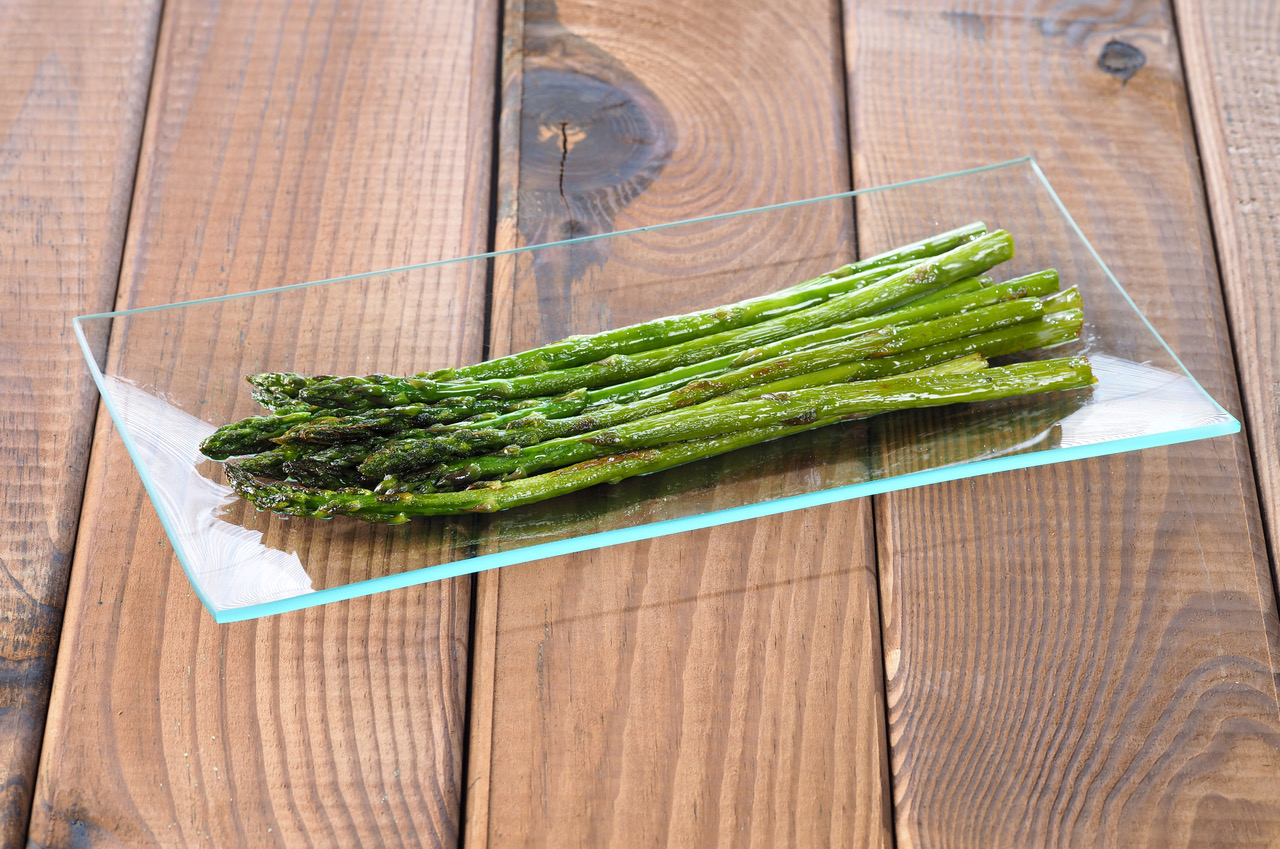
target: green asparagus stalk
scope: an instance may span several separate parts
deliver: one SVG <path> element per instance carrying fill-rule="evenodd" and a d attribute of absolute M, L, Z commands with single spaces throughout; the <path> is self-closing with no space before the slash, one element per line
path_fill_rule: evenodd
<path fill-rule="evenodd" d="M 501 380 L 444 381 L 387 378 L 374 382 L 359 378 L 346 378 L 309 387 L 300 393 L 302 400 L 324 407 L 346 406 L 353 397 L 384 406 L 436 401 L 443 398 L 464 395 L 500 398 L 518 398 L 558 394 L 582 387 L 598 387 L 646 376 L 874 313 L 960 279 L 980 273 L 1013 256 L 1013 241 L 1006 231 L 996 231 L 897 274 L 794 313 L 733 330 L 695 338 L 682 343 L 629 355 L 619 354 L 586 365 Z"/>
<path fill-rule="evenodd" d="M 854 262 L 814 279 L 791 287 L 796 289 L 810 286 L 828 277 L 845 277 L 876 269 L 915 264 L 922 260 L 945 253 L 967 242 L 985 235 L 987 231 L 983 222 L 974 222 L 967 225 Z"/>
<path fill-rule="evenodd" d="M 747 326 L 812 306 L 836 295 L 856 289 L 914 267 L 917 262 L 898 262 L 855 272 L 847 266 L 796 286 L 726 305 L 587 335 L 577 335 L 540 347 L 464 367 L 444 369 L 430 374 L 427 378 L 437 381 L 502 379 L 538 374 L 593 362 L 616 354 L 632 354 L 663 347 L 715 333 Z"/>
<path fill-rule="evenodd" d="M 1073 286 L 1068 289 L 1049 297 L 1044 300 L 1045 312 L 1050 313 L 1074 309 L 1078 310 L 1082 308 L 1082 299 L 1077 286 Z"/>
<path fill-rule="evenodd" d="M 1032 320 L 1044 312 L 1039 299 L 1028 297 L 914 324 L 890 325 L 858 334 L 821 347 L 787 354 L 713 378 L 699 380 L 666 394 L 633 403 L 593 409 L 579 417 L 563 419 L 530 418 L 521 426 L 458 430 L 428 439 L 397 440 L 370 456 L 360 466 L 361 474 L 373 478 L 416 469 L 436 462 L 484 454 L 506 445 L 528 446 L 553 438 L 644 418 L 679 407 L 688 406 L 743 387 L 765 384 L 793 375 L 804 375 L 851 361 L 884 356 L 936 344 L 980 332 Z"/>
<path fill-rule="evenodd" d="M 913 312 L 886 311 L 861 320 L 859 324 L 848 323 L 835 332 L 817 331 L 783 339 L 766 346 L 728 354 L 624 382 L 591 389 L 576 397 L 581 400 L 580 406 L 562 403 L 559 398 L 544 405 L 495 416 L 483 422 L 485 427 L 502 427 L 536 413 L 552 418 L 577 415 L 599 405 L 635 401 L 672 391 L 692 381 L 712 376 L 747 363 L 830 341 L 888 324 L 923 320 L 959 310 L 997 302 L 1002 297 L 1013 298 L 1047 294 L 1057 290 L 1058 280 L 1056 272 L 1049 270 L 1009 281 L 990 298 L 979 298 L 970 302 L 937 303 L 941 298 L 929 298 L 936 308 L 925 310 L 926 299 L 913 300 L 907 306 Z M 949 290 L 948 295 L 974 292 L 992 284 L 991 277 L 968 277 L 939 291 Z M 462 421 L 457 427 L 467 428 L 471 423 Z"/>
<path fill-rule="evenodd" d="M 775 292 L 775 296 L 790 295 L 824 286 L 838 279 L 846 279 L 845 286 L 852 289 L 908 269 L 923 259 L 943 253 L 986 233 L 985 226 L 978 222 L 857 262 L 846 265 L 818 277 Z M 555 359 L 557 349 L 569 349 L 582 346 L 585 340 L 597 337 L 574 336 L 535 351 L 530 351 L 461 368 L 444 369 L 417 376 L 439 380 L 464 378 L 505 377 L 526 373 L 519 370 L 521 361 L 534 372 L 546 370 Z M 298 399 L 299 392 L 308 385 L 334 379 L 327 375 L 306 377 L 295 373 L 264 373 L 247 377 L 254 388 L 254 399 L 273 412 L 294 412 L 311 407 Z M 561 352 L 561 361 L 555 368 L 591 360 L 564 356 Z M 664 336 L 656 345 L 670 344 L 672 339 Z M 629 330 L 624 328 L 606 332 L 615 335 Z M 607 339 L 596 339 L 603 347 L 607 347 Z M 607 351 L 602 356 L 615 352 L 625 353 L 630 351 Z"/>
<path fill-rule="evenodd" d="M 884 381 L 812 389 L 722 407 L 713 417 L 697 416 L 698 406 L 677 411 L 687 422 L 679 428 L 674 421 L 663 422 L 663 436 L 685 435 L 678 443 L 653 445 L 653 431 L 626 431 L 636 423 L 582 437 L 582 444 L 592 448 L 625 449 L 623 453 L 598 456 L 552 472 L 508 482 L 488 482 L 461 492 L 380 494 L 366 489 L 322 490 L 257 479 L 230 462 L 225 468 L 236 491 L 260 508 L 286 514 L 326 518 L 343 514 L 374 522 L 397 523 L 419 516 L 498 511 L 640 474 L 644 474 L 853 417 L 861 417 L 891 410 L 934 406 L 1085 387 L 1094 381 L 1086 359 L 1078 358 L 1023 363 L 974 373 L 891 378 Z"/>
<path fill-rule="evenodd" d="M 981 275 L 960 280 L 907 302 L 904 306 L 917 307 L 945 299 L 960 294 L 974 292 L 991 285 L 995 282 L 990 276 Z"/>
<path fill-rule="evenodd" d="M 463 488 L 478 481 L 499 478 L 514 480 L 556 467 L 562 460 L 564 450 L 580 452 L 586 449 L 571 440 L 549 440 L 517 450 L 509 448 L 497 453 L 461 460 L 431 469 L 425 474 L 386 477 L 375 489 L 379 492 L 422 491 L 445 491 Z M 800 386 L 813 386 L 839 382 L 860 371 L 872 372 L 888 359 L 858 361 L 811 375 L 802 375 L 789 381 L 779 381 L 777 385 L 795 383 Z M 913 376 L 970 372 L 986 368 L 988 362 L 979 354 L 971 354 L 908 372 Z M 742 390 L 743 398 L 769 394 L 775 384 L 749 390 Z M 878 377 L 899 373 L 880 369 L 885 373 Z M 716 403 L 725 401 L 722 395 Z"/>
<path fill-rule="evenodd" d="M 1028 321 L 889 356 L 852 362 L 804 375 L 781 379 L 770 384 L 769 391 L 790 391 L 812 385 L 867 380 L 913 372 L 977 352 L 989 359 L 1034 349 L 1052 347 L 1078 338 L 1083 324 L 1082 313 L 1078 310 L 1065 310 Z M 763 390 L 752 387 L 732 391 L 716 398 L 716 404 L 757 397 Z"/>
<path fill-rule="evenodd" d="M 859 287 L 913 267 L 918 262 L 912 261 L 875 267 L 853 277 L 832 277 L 850 266 L 766 296 L 788 301 L 790 305 L 763 317 L 771 317 L 793 311 L 819 302 L 832 294 L 832 290 L 843 291 Z M 327 384 L 341 378 L 331 375 L 306 376 L 283 372 L 250 375 L 247 379 L 254 387 L 253 397 L 262 406 L 275 413 L 291 413 L 317 410 L 316 406 L 301 399 L 301 392 L 316 384 Z M 529 371 L 493 376 L 516 376 L 520 374 L 533 374 L 582 362 L 570 363 L 566 357 L 558 365 L 545 351 L 555 346 L 543 346 L 535 358 L 531 350 L 502 360 L 524 359 Z M 483 377 L 482 371 L 496 370 L 497 359 L 468 367 L 442 369 L 435 372 L 416 375 L 416 379 L 449 380 Z M 714 319 L 719 316 L 727 326 L 749 314 L 740 311 L 729 313 L 739 305 L 704 311 L 711 314 L 706 333 L 715 332 Z M 348 378 L 352 383 L 378 385 L 381 375 L 371 375 L 363 378 Z M 366 402 L 348 400 L 345 405 L 351 409 L 368 409 L 371 405 Z M 597 338 L 575 336 L 554 344 L 564 347 L 575 340 Z M 658 321 L 693 320 L 694 316 L 686 315 Z M 601 349 L 607 349 L 607 339 L 596 339 Z M 635 330 L 631 327 L 608 332 L 614 334 Z M 478 414 L 484 403 L 478 399 L 476 403 Z M 678 341 L 682 336 L 673 333 L 672 341 Z M 500 369 L 510 372 L 513 367 Z"/>
<path fill-rule="evenodd" d="M 1084 318 L 1078 309 L 1047 315 L 1042 318 L 894 356 L 853 362 L 810 374 L 776 381 L 767 388 L 776 391 L 793 391 L 807 386 L 866 380 L 936 368 L 977 352 L 988 358 L 1013 354 L 1032 349 L 1052 347 L 1078 338 Z M 515 452 L 509 451 L 452 462 L 427 474 L 389 475 L 376 487 L 381 493 L 412 490 L 426 482 L 432 490 L 452 488 L 501 475 L 525 476 L 547 468 L 542 446 L 534 445 Z M 725 403 L 758 397 L 763 392 L 757 387 L 730 392 L 707 403 Z"/>
<path fill-rule="evenodd" d="M 811 382 L 816 385 L 848 381 L 866 380 L 948 366 L 979 350 L 990 358 L 1014 354 L 1028 350 L 1053 347 L 1079 338 L 1084 316 L 1078 309 L 1065 309 L 1035 320 L 896 355 L 852 362 L 812 374 L 774 381 L 770 388 L 785 391 L 803 388 Z M 376 486 L 377 492 L 431 491 L 454 488 L 482 479 L 503 475 L 525 476 L 547 468 L 538 461 L 540 450 L 536 444 L 513 454 L 509 451 L 457 461 L 437 469 L 385 476 Z M 284 477 L 278 461 L 265 454 L 250 459 L 265 463 L 264 470 L 253 473 L 265 477 Z M 758 387 L 737 390 L 715 398 L 715 404 L 757 397 L 762 390 Z M 377 481 L 349 468 L 341 478 L 343 486 L 363 486 Z M 295 460 L 307 446 L 291 445 L 276 450 L 294 452 L 286 456 Z M 383 441 L 365 447 L 370 455 L 387 441 Z"/>
<path fill-rule="evenodd" d="M 279 443 L 302 442 L 334 443 L 360 440 L 371 434 L 385 435 L 471 419 L 481 415 L 514 412 L 516 418 L 528 414 L 520 410 L 535 406 L 541 409 L 563 409 L 565 414 L 581 408 L 585 396 L 571 396 L 560 399 L 513 401 L 466 398 L 449 399 L 435 404 L 415 404 L 377 409 L 364 413 L 351 413 L 345 410 L 319 410 L 280 412 L 266 416 L 251 416 L 222 426 L 201 443 L 201 451 L 208 458 L 217 460 L 269 450 Z"/>
<path fill-rule="evenodd" d="M 900 309 L 782 339 L 771 344 L 725 355 L 635 380 L 591 390 L 584 390 L 532 407 L 487 419 L 481 424 L 486 428 L 505 427 L 516 421 L 527 421 L 532 414 L 554 419 L 589 413 L 594 408 L 608 404 L 633 402 L 675 390 L 693 381 L 713 377 L 729 370 L 813 346 L 827 344 L 887 325 L 911 323 L 993 304 L 1002 300 L 1044 295 L 1058 290 L 1058 274 L 1051 269 L 983 288 L 981 278 L 966 278 L 958 283 L 966 284 L 963 292 L 944 299 L 931 299 L 929 303 L 914 301 Z M 473 429 L 477 423 L 466 421 L 446 430 Z"/>
<path fill-rule="evenodd" d="M 653 321 L 585 336 L 575 336 L 538 348 L 462 368 L 441 370 L 428 376 L 434 380 L 483 379 L 514 377 L 593 362 L 614 354 L 628 354 L 663 347 L 710 333 L 742 326 L 795 309 L 805 301 L 806 296 L 820 292 L 848 291 L 887 276 L 885 268 L 901 271 L 925 259 L 945 253 L 984 234 L 987 228 L 980 221 L 838 268 L 813 279 L 765 296 L 749 299 L 733 305 Z"/>
<path fill-rule="evenodd" d="M 1083 320 L 1080 309 L 1061 309 L 1036 320 L 897 355 L 857 361 L 812 376 L 815 384 L 870 379 L 920 370 L 979 350 L 993 357 L 1057 345 L 1078 338 Z M 252 458 L 256 465 L 242 466 L 263 477 L 285 477 L 285 464 L 294 471 L 325 464 L 325 444 L 308 445 L 306 440 L 296 440 L 279 447 L 269 443 L 272 449 Z M 364 432 L 362 441 L 352 443 L 348 450 L 350 462 L 346 468 L 330 470 L 342 487 L 377 482 L 361 474 L 357 468 L 363 460 L 387 444 L 389 438 Z M 416 486 L 427 479 L 417 473 L 397 476 L 384 476 L 379 491 L 398 491 L 402 485 Z M 775 381 L 775 388 L 788 391 L 805 385 L 802 377 Z M 720 398 L 736 400 L 753 396 L 749 388 L 727 393 Z M 1043 302 L 1047 310 L 1072 299 L 1049 298 Z M 456 473 L 467 466 L 466 460 L 453 463 L 447 470 Z M 496 466 L 492 474 L 508 474 L 516 469 Z M 478 460 L 481 465 L 500 463 L 487 456 Z M 417 438 L 425 438 L 436 434 L 420 431 Z M 500 448 L 515 441 L 508 438 Z M 459 479 L 465 482 L 472 480 L 464 475 Z M 349 433 L 344 433 L 344 439 L 353 439 Z M 509 455 L 500 455 L 505 461 Z"/>
<path fill-rule="evenodd" d="M 309 377 L 289 372 L 249 375 L 246 379 L 253 388 L 252 395 L 255 401 L 267 410 L 277 413 L 290 413 L 309 410 L 312 406 L 298 400 L 298 393 L 305 387 L 312 383 L 332 379 L 332 376 L 320 375 Z"/>
<path fill-rule="evenodd" d="M 1057 272 L 1046 270 L 982 288 L 975 277 L 960 281 L 977 289 L 926 302 L 916 301 L 901 309 L 803 334 L 744 352 L 726 355 L 704 363 L 666 372 L 660 375 L 592 391 L 584 390 L 519 411 L 500 415 L 481 423 L 484 429 L 477 432 L 478 423 L 468 421 L 437 435 L 415 431 L 401 434 L 402 440 L 429 440 L 405 445 L 395 467 L 368 471 L 368 475 L 383 476 L 445 458 L 471 456 L 511 444 L 521 445 L 582 431 L 581 422 L 598 420 L 596 408 L 607 406 L 613 397 L 629 403 L 653 396 L 641 391 L 641 387 L 673 386 L 677 389 L 692 381 L 713 378 L 735 366 L 777 358 L 811 346 L 829 344 L 889 324 L 915 322 L 994 304 L 1002 300 L 1049 294 L 1058 288 Z M 347 430 L 345 422 L 352 422 L 358 432 L 368 419 L 380 426 L 384 420 L 374 413 L 304 424 L 282 435 L 271 434 L 280 443 L 355 440 L 362 434 Z M 519 421 L 526 426 L 540 417 L 552 420 L 537 437 L 532 429 L 507 436 L 501 429 Z M 553 422 L 580 414 L 574 422 L 557 424 Z M 379 426 L 378 433 L 391 434 L 393 429 Z M 415 412 L 419 407 L 394 408 Z M 412 421 L 405 426 L 416 428 L 422 426 Z"/>
<path fill-rule="evenodd" d="M 273 439 L 286 433 L 289 429 L 312 419 L 312 414 L 308 412 L 295 412 L 266 416 L 252 416 L 222 426 L 201 443 L 200 448 L 203 454 L 210 459 L 223 460 L 233 456 L 259 453 L 274 447 Z"/>
<path fill-rule="evenodd" d="M 435 404 L 385 408 L 357 414 L 312 419 L 289 429 L 273 440 L 279 444 L 306 443 L 333 443 L 359 441 L 369 434 L 392 436 L 404 431 L 418 431 L 465 420 L 477 424 L 499 419 L 499 414 L 517 417 L 526 416 L 536 410 L 569 415 L 583 406 L 586 391 L 580 390 L 555 399 L 533 399 L 514 402 L 497 402 L 471 398 L 451 399 Z"/>

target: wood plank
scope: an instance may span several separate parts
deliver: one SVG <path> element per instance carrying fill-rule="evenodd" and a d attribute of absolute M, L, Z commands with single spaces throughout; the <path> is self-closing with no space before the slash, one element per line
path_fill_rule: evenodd
<path fill-rule="evenodd" d="M 24 846 L 88 456 L 97 395 L 71 330 L 72 316 L 109 309 L 114 299 L 160 12 L 158 0 L 120 0 L 110 3 L 17 0 L 0 6 L 0 45 L 6 68 L 0 86 L 0 274 L 7 283 L 0 296 L 0 409 L 5 410 L 0 443 L 0 489 L 5 507 L 0 533 L 0 611 L 0 813 L 0 846 Z"/>
<path fill-rule="evenodd" d="M 896 830 L 898 846 L 1087 845 L 1213 846 L 1274 844 L 1280 837 L 1280 720 L 1276 691 L 1275 610 L 1245 440 L 1237 437 L 958 482 L 876 497 L 876 525 L 883 610 Z M 1160 332 L 1214 397 L 1237 410 L 1236 382 L 1170 13 L 1159 1 L 1113 5 L 1104 15 L 1094 3 L 989 3 L 844 4 L 857 185 L 875 184 L 1033 154 L 1087 235 Z M 876 221 L 860 214 L 859 237 L 874 238 Z"/>
<path fill-rule="evenodd" d="M 446 582 L 254 622 L 218 627 L 195 598 L 113 427 L 104 414 L 99 419 L 31 830 L 33 846 L 90 843 L 185 845 L 454 845 L 460 828 L 462 735 L 470 598 L 468 581 Z M 214 6 L 181 0 L 166 9 L 117 306 L 135 307 L 483 251 L 488 237 L 488 205 L 498 9 L 493 3 L 302 4 L 279 0 L 234 0 Z M 451 300 L 464 327 L 446 350 L 428 337 L 402 340 L 405 358 L 471 360 L 482 354 L 484 280 L 475 286 L 435 295 Z M 326 312 L 382 318 L 399 305 L 356 303 L 333 291 Z M 308 345 L 289 315 L 273 326 Z M 129 345 L 163 345 L 163 340 L 129 338 Z"/>
<path fill-rule="evenodd" d="M 1174 0 L 1178 29 L 1228 314 L 1263 511 L 1269 534 L 1272 565 L 1280 561 L 1280 445 L 1275 437 L 1280 431 L 1280 312 L 1275 301 L 1280 297 L 1280 129 L 1280 6 L 1267 2 L 1188 3 Z"/>
<path fill-rule="evenodd" d="M 889 837 L 877 614 L 873 582 L 869 502 L 854 502 L 516 566 L 479 575 L 466 842 L 474 846 L 888 845 Z M 827 2 L 629 3 L 622 7 L 567 0 L 507 3 L 498 221 L 499 246 L 619 229 L 830 192 L 848 185 L 836 8 Z M 680 281 L 689 271 L 670 256 L 649 257 L 672 281 L 640 294 L 619 284 L 629 260 L 615 249 L 589 243 L 551 257 L 531 274 L 501 267 L 495 278 L 491 349 L 495 355 L 564 335 L 733 299 L 738 290 L 707 294 Z"/>

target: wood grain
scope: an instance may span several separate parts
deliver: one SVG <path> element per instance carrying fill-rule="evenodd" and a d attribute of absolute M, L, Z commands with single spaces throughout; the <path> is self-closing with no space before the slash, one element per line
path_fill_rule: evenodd
<path fill-rule="evenodd" d="M 96 393 L 71 330 L 72 316 L 109 309 L 114 298 L 161 5 L 150 0 L 103 3 L 56 0 L 52 2 L 13 2 L 0 6 L 0 48 L 6 60 L 0 96 L 0 275 L 6 283 L 0 294 L 0 490 L 5 505 L 0 544 L 0 742 L 0 846 L 24 845 L 86 469 Z M 100 351 L 106 339 L 93 339 Z"/>
<path fill-rule="evenodd" d="M 1225 296 L 1242 389 L 1244 411 L 1270 539 L 1273 565 L 1280 555 L 1280 446 L 1276 437 L 1280 432 L 1280 313 L 1276 305 L 1280 289 L 1280 6 L 1264 2 L 1197 4 L 1174 1 L 1179 34 Z"/>
<path fill-rule="evenodd" d="M 857 511 L 831 507 L 577 555 L 543 564 L 507 567 L 497 588 L 498 631 L 494 640 L 492 740 L 489 747 L 487 831 L 469 822 L 469 842 L 558 846 L 707 845 L 721 840 L 749 845 L 865 845 L 886 840 L 887 808 L 873 805 L 884 778 L 881 731 L 873 725 L 879 657 L 866 566 L 870 544 Z"/>
<path fill-rule="evenodd" d="M 467 844 L 474 846 L 887 845 L 889 838 L 879 652 L 868 502 L 855 502 L 515 566 L 478 576 Z M 540 1 L 507 3 L 499 191 L 499 246 L 655 223 L 819 194 L 843 187 L 848 179 L 835 7 L 824 2 L 630 3 L 624 6 Z M 583 243 L 522 263 L 498 264 L 490 347 L 495 355 L 563 335 L 732 300 L 761 284 L 749 276 L 697 286 L 688 275 L 738 257 L 746 267 L 768 261 L 769 244 L 849 232 L 850 213 L 835 221 L 803 217 L 770 235 L 730 227 L 706 248 L 662 255 L 640 241 Z"/>
<path fill-rule="evenodd" d="M 193 595 L 114 429 L 104 414 L 99 419 L 31 830 L 32 845 L 454 845 L 460 828 L 462 732 L 470 582 L 448 582 L 234 626 L 216 626 Z M 497 7 L 488 3 L 304 4 L 278 0 L 171 3 L 165 13 L 117 306 L 140 306 L 483 251 L 487 233 Z M 450 334 L 403 334 L 391 347 L 396 357 L 440 365 L 481 356 L 484 279 L 452 291 L 427 290 L 419 307 L 455 322 Z M 135 351 L 181 356 L 212 330 L 195 326 L 171 338 L 115 338 L 108 356 L 115 364 Z M 386 321 L 404 305 L 347 297 L 341 288 L 327 294 L 321 319 Z M 323 347 L 294 314 L 266 323 L 285 345 Z M 233 339 L 216 349 L 217 365 L 242 369 Z"/>
<path fill-rule="evenodd" d="M 1275 612 L 1250 465 L 1242 438 L 1222 439 L 970 480 L 876 497 L 876 528 L 882 597 L 896 831 L 898 846 L 1089 845 L 1209 846 L 1274 845 L 1280 838 L 1280 714 L 1277 710 Z M 856 184 L 875 184 L 1033 154 L 1087 235 L 1143 310 L 1213 396 L 1237 410 L 1236 382 L 1171 18 L 1161 3 L 981 3 L 957 11 L 945 4 L 846 3 L 846 35 Z M 873 215 L 859 215 L 859 237 L 871 240 L 879 226 Z M 1119 62 L 1113 41 L 1140 51 L 1146 61 Z"/>

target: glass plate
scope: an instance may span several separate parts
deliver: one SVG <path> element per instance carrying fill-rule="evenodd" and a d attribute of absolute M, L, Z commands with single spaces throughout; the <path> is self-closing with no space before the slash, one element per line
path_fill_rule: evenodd
<path fill-rule="evenodd" d="M 197 595 L 219 623 L 252 618 L 546 557 L 941 481 L 1235 433 L 1240 425 L 1199 386 L 1138 310 L 1083 236 L 1034 162 L 1024 159 L 928 179 L 536 247 L 184 303 L 79 317 L 74 325 L 96 382 Z M 995 271 L 998 279 L 1053 266 L 1083 293 L 1086 327 L 1082 341 L 1053 349 L 1051 356 L 1086 353 L 1099 381 L 1092 389 L 1051 396 L 900 413 L 837 426 L 502 513 L 376 526 L 349 519 L 292 519 L 256 512 L 228 488 L 220 464 L 203 459 L 197 444 L 219 424 L 261 412 L 250 398 L 245 374 L 267 371 L 338 374 L 413 373 L 452 365 L 488 331 L 494 353 L 735 300 L 804 280 L 848 261 L 975 220 L 1013 232 L 1018 256 Z M 495 305 L 492 317 L 461 314 L 458 293 L 486 285 Z M 109 333 L 105 363 L 92 355 Z"/>

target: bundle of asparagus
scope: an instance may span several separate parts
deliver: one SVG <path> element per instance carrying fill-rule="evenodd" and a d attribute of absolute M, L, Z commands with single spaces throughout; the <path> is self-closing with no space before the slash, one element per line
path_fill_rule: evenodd
<path fill-rule="evenodd" d="M 892 411 L 1079 388 L 1094 382 L 1087 360 L 1075 356 L 990 367 L 986 359 L 1056 345 L 1079 337 L 1083 318 L 1078 290 L 1059 291 L 1058 273 L 1048 270 L 998 283 L 985 273 L 1014 255 L 1011 236 L 975 223 L 846 266 L 771 294 L 730 305 L 562 341 L 478 364 L 408 377 L 263 374 L 249 376 L 255 400 L 269 412 L 221 427 L 200 446 L 209 458 L 226 461 L 227 476 L 238 493 L 262 510 L 324 518 L 344 514 L 375 522 L 396 523 L 418 516 L 495 511 L 647 473 L 834 423 Z"/>

